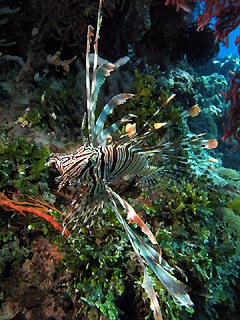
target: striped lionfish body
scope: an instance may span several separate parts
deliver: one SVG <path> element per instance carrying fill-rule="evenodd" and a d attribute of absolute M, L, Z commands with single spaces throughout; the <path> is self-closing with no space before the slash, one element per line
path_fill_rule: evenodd
<path fill-rule="evenodd" d="M 160 170 L 149 163 L 149 157 L 155 154 L 161 154 L 164 150 L 173 148 L 175 143 L 160 143 L 152 147 L 145 143 L 147 138 L 156 130 L 168 126 L 170 122 L 155 123 L 153 128 L 147 129 L 148 123 L 144 125 L 144 134 L 137 133 L 129 123 L 135 116 L 131 114 L 127 115 L 115 123 L 105 128 L 105 125 L 108 115 L 112 113 L 115 107 L 122 104 L 135 95 L 128 93 L 124 93 L 114 96 L 104 107 L 97 118 L 95 114 L 97 97 L 102 84 L 112 71 L 125 64 L 129 60 L 126 56 L 112 63 L 98 57 L 98 41 L 102 15 L 102 0 L 100 0 L 99 6 L 97 28 L 94 43 L 94 54 L 90 54 L 90 46 L 93 35 L 93 28 L 88 26 L 86 60 L 87 126 L 88 135 L 84 140 L 84 144 L 78 148 L 74 153 L 65 155 L 53 154 L 48 164 L 54 164 L 61 175 L 59 179 L 59 189 L 68 184 L 73 186 L 76 190 L 69 213 L 66 219 L 66 224 L 77 226 L 86 222 L 91 217 L 107 206 L 111 207 L 120 223 L 123 227 L 132 245 L 136 255 L 144 272 L 144 279 L 143 286 L 151 301 L 151 307 L 157 320 L 162 320 L 160 308 L 155 291 L 148 275 L 146 264 L 150 267 L 162 284 L 177 303 L 189 307 L 193 305 L 187 292 L 186 286 L 175 278 L 171 273 L 172 268 L 162 259 L 160 248 L 153 234 L 130 204 L 114 191 L 112 187 L 117 180 L 124 177 L 135 176 L 139 177 L 139 183 L 151 183 Z M 192 138 L 186 139 L 183 143 L 194 146 L 201 144 L 207 148 L 216 147 L 216 141 L 201 140 L 201 134 Z M 130 131 L 120 137 L 117 141 L 113 141 L 112 135 L 125 124 L 130 125 Z M 134 223 L 138 225 L 143 233 L 148 236 L 148 242 L 143 239 L 130 227 L 129 223 Z M 199 108 L 195 106 L 181 114 L 183 119 L 189 115 L 194 116 L 199 113 Z M 127 215 L 128 224 L 120 213 L 119 207 L 123 208 Z M 174 97 L 172 96 L 163 104 L 163 108 Z M 153 116 L 157 115 L 160 110 L 157 110 Z"/>
<path fill-rule="evenodd" d="M 145 176 L 152 172 L 152 168 L 149 164 L 146 157 L 137 149 L 133 148 L 131 144 L 117 145 L 101 147 L 98 148 L 82 146 L 77 149 L 75 153 L 65 156 L 55 155 L 54 160 L 56 167 L 61 174 L 60 181 L 60 189 L 67 182 L 71 184 L 75 183 L 80 184 L 93 183 L 93 185 L 97 186 L 97 184 L 111 184 L 111 182 L 125 176 L 129 176 L 137 173 L 140 176 Z"/>
<path fill-rule="evenodd" d="M 54 162 L 58 171 L 62 174 L 59 179 L 59 190 L 67 183 L 72 185 L 81 187 L 81 192 L 73 202 L 72 207 L 67 218 L 67 223 L 72 222 L 76 225 L 82 215 L 85 215 L 84 224 L 92 214 L 96 214 L 108 201 L 106 186 L 109 186 L 120 179 L 127 176 L 138 175 L 139 179 L 143 178 L 146 179 L 157 169 L 149 165 L 147 157 L 130 143 L 120 145 L 112 145 L 101 147 L 82 146 L 77 149 L 75 153 L 68 155 L 55 155 L 50 162 Z"/>

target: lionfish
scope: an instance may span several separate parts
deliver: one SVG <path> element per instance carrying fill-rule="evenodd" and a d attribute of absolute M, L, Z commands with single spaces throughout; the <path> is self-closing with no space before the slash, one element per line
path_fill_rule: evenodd
<path fill-rule="evenodd" d="M 162 154 L 164 149 L 173 148 L 175 143 L 160 143 L 154 146 L 149 146 L 146 142 L 147 138 L 156 130 L 170 125 L 170 121 L 155 123 L 152 129 L 148 122 L 144 123 L 144 133 L 136 133 L 134 125 L 129 124 L 135 116 L 131 113 L 111 125 L 105 127 L 108 116 L 113 112 L 114 108 L 124 103 L 135 95 L 128 93 L 122 93 L 115 96 L 104 106 L 98 117 L 96 117 L 96 105 L 99 92 L 101 87 L 111 72 L 128 62 L 129 58 L 124 57 L 112 63 L 100 58 L 98 54 L 98 45 L 99 33 L 102 20 L 102 12 L 103 0 L 99 0 L 97 27 L 94 41 L 94 28 L 88 25 L 86 55 L 86 84 L 87 110 L 83 127 L 87 126 L 88 134 L 84 136 L 83 144 L 70 154 L 52 154 L 48 165 L 54 164 L 61 175 L 59 179 L 59 190 L 66 184 L 72 185 L 77 191 L 66 219 L 65 225 L 79 226 L 83 219 L 82 225 L 101 210 L 107 207 L 111 207 L 120 223 L 123 227 L 130 241 L 144 273 L 143 287 L 150 298 L 151 306 L 156 320 L 162 319 L 159 303 L 148 273 L 146 265 L 150 267 L 162 284 L 177 303 L 191 309 L 193 304 L 188 294 L 188 289 L 186 285 L 179 281 L 171 274 L 173 270 L 162 257 L 161 250 L 154 235 L 130 204 L 112 189 L 112 185 L 122 177 L 139 176 L 139 185 L 152 185 L 159 173 L 159 169 L 149 163 L 149 157 L 158 154 Z M 184 144 L 201 145 L 206 148 L 216 147 L 216 140 L 202 140 L 201 134 L 194 137 L 186 139 Z M 183 119 L 189 116 L 196 116 L 200 110 L 196 105 L 181 114 Z M 138 225 L 149 241 L 143 239 L 129 226 L 130 222 Z M 126 133 L 121 135 L 118 139 L 114 140 L 112 135 L 126 123 Z M 173 94 L 152 117 L 153 118 L 174 98 Z M 127 215 L 128 224 L 120 212 L 119 208 L 124 209 Z M 93 41 L 94 53 L 90 54 L 90 46 Z"/>

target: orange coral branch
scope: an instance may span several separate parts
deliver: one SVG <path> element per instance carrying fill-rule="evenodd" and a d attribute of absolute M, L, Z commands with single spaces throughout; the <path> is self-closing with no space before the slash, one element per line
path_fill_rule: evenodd
<path fill-rule="evenodd" d="M 45 209 L 41 206 L 41 210 L 38 208 L 23 206 L 21 202 L 17 203 L 13 200 L 10 199 L 2 193 L 0 193 L 0 206 L 4 206 L 8 208 L 12 209 L 18 212 L 24 216 L 26 216 L 25 212 L 34 214 L 41 218 L 42 218 L 52 224 L 53 227 L 57 230 L 61 231 L 64 235 L 68 237 L 70 234 L 69 230 L 65 229 L 56 221 L 54 219 L 52 216 L 43 211 Z M 33 203 L 24 202 L 24 204 L 35 206 L 37 205 Z M 44 208 L 48 211 L 50 209 L 46 208 Z"/>

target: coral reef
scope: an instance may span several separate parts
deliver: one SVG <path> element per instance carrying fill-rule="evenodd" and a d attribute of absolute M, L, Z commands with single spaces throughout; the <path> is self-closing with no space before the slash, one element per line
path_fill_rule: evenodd
<path fill-rule="evenodd" d="M 228 85 L 226 80 L 224 76 L 217 73 L 213 73 L 209 75 L 195 77 L 195 83 L 194 83 L 196 103 L 201 107 L 205 116 L 202 120 L 202 122 L 200 117 L 199 127 L 200 126 L 204 128 L 204 132 L 211 133 L 217 135 L 221 128 L 219 130 L 218 126 L 218 122 L 222 117 L 227 107 L 224 96 L 224 93 L 227 89 Z"/>
<path fill-rule="evenodd" d="M 15 266 L 11 266 L 8 276 L 1 280 L 1 289 L 2 301 L 0 311 L 0 315 L 1 319 L 15 319 L 20 318 L 26 320 L 35 320 L 42 319 L 46 320 L 51 318 L 58 319 L 73 319 L 73 315 L 75 311 L 73 303 L 65 288 L 65 286 L 69 279 L 70 275 L 67 271 L 61 272 L 57 269 L 57 265 L 62 258 L 62 254 L 59 250 L 57 245 L 51 244 L 48 240 L 43 237 L 39 236 L 32 243 L 32 248 L 27 249 L 21 246 L 16 254 L 12 249 L 12 260 L 16 263 L 18 257 L 24 249 L 24 259 L 18 268 Z M 9 240 L 8 248 L 15 243 Z M 7 244 L 2 248 L 7 249 Z"/>
<path fill-rule="evenodd" d="M 240 19 L 238 13 L 240 6 L 239 1 L 218 0 L 216 1 L 205 1 L 204 12 L 198 16 L 198 30 L 202 30 L 210 21 L 213 17 L 216 19 L 216 23 L 214 25 L 215 32 L 215 36 L 216 40 L 226 41 L 225 42 L 226 47 L 228 47 L 228 34 L 239 26 Z M 224 134 L 222 138 L 223 141 L 227 140 L 231 145 L 233 137 L 237 143 L 233 150 L 239 147 L 239 116 L 236 114 L 239 114 L 239 72 L 233 76 L 231 81 L 231 85 L 229 90 L 226 96 L 227 100 L 230 101 L 230 108 L 227 114 L 228 126 L 224 125 Z M 238 45 L 239 51 L 240 54 L 239 40 L 238 36 L 234 44 Z"/>
<path fill-rule="evenodd" d="M 219 96 L 225 92 L 227 91 L 228 84 L 224 76 L 220 75 L 217 73 L 213 73 L 212 75 L 206 76 L 197 77 L 195 81 L 196 81 L 196 86 L 203 95 L 206 100 L 210 103 L 214 104 L 215 103 L 218 107 L 223 109 L 223 103 L 220 99 Z"/>
<path fill-rule="evenodd" d="M 227 141 L 227 143 L 232 144 L 234 144 L 233 150 L 234 150 L 240 147 L 240 72 L 239 72 L 237 73 L 236 73 L 231 81 L 231 85 L 227 93 L 226 92 L 226 97 L 227 101 L 230 101 L 230 106 L 226 116 L 228 120 L 228 124 L 224 126 L 224 134 L 222 138 L 223 141 Z"/>
<path fill-rule="evenodd" d="M 228 45 L 228 36 L 230 32 L 236 28 L 239 24 L 239 17 L 238 12 L 240 8 L 240 5 L 238 1 L 220 0 L 215 1 L 211 0 L 212 1 L 203 1 L 205 4 L 204 8 L 204 12 L 198 16 L 198 29 L 200 30 L 204 28 L 208 24 L 212 18 L 216 18 L 216 22 L 214 25 L 216 41 L 217 40 L 225 41 L 227 47 Z"/>
<path fill-rule="evenodd" d="M 0 40 L 1 57 L 0 96 L 1 135 L 0 139 L 0 318 L 12 320 L 51 320 L 55 319 L 78 320 L 127 320 L 152 319 L 148 297 L 139 284 L 144 280 L 137 260 L 113 212 L 109 209 L 94 217 L 94 223 L 86 225 L 70 244 L 67 238 L 68 230 L 63 230 L 62 225 L 71 202 L 72 185 L 57 193 L 56 169 L 46 169 L 45 163 L 51 151 L 57 152 L 70 151 L 83 143 L 81 125 L 85 110 L 85 73 L 84 68 L 86 28 L 88 24 L 95 25 L 98 1 L 34 1 L 2 1 L 0 11 Z M 226 43 L 228 34 L 239 22 L 239 1 L 181 1 L 115 0 L 105 0 L 100 49 L 101 55 L 112 61 L 127 53 L 131 59 L 129 65 L 115 73 L 102 89 L 98 102 L 101 107 L 115 94 L 122 92 L 135 92 L 135 97 L 111 116 L 109 123 L 116 121 L 127 113 L 137 114 L 136 129 L 140 128 L 148 117 L 152 126 L 151 117 L 173 92 L 176 98 L 159 112 L 158 116 L 174 123 L 171 133 L 164 129 L 150 137 L 149 144 L 161 140 L 165 143 L 170 139 L 181 141 L 184 134 L 190 137 L 197 131 L 222 136 L 222 113 L 227 112 L 227 122 L 219 150 L 195 151 L 201 153 L 198 160 L 193 152 L 176 148 L 171 163 L 160 155 L 154 158 L 154 164 L 163 168 L 159 182 L 155 186 L 143 191 L 136 184 L 136 178 L 117 181 L 113 187 L 139 212 L 139 217 L 153 227 L 153 233 L 163 249 L 163 257 L 168 264 L 175 267 L 174 275 L 191 288 L 190 296 L 195 305 L 194 309 L 185 309 L 173 302 L 168 294 L 151 273 L 150 278 L 161 300 L 160 305 L 165 320 L 187 320 L 218 319 L 231 320 L 240 318 L 239 300 L 240 207 L 239 146 L 239 60 L 235 57 L 209 60 L 217 54 L 220 39 Z M 196 103 L 202 109 L 197 120 L 179 124 L 180 115 Z M 173 158 L 188 156 L 190 162 L 178 165 Z M 199 33 L 192 12 L 202 10 L 198 21 Z M 216 17 L 215 30 L 207 27 L 211 17 Z M 230 104 L 229 112 L 222 91 Z M 226 146 L 233 143 L 234 153 Z M 233 76 L 229 89 L 226 82 Z"/>
<path fill-rule="evenodd" d="M 168 85 L 169 89 L 177 95 L 177 99 L 182 102 L 186 103 L 188 105 L 194 104 L 194 84 L 195 80 L 194 75 L 187 71 L 181 68 L 176 67 L 171 69 L 167 77 L 168 79 Z"/>

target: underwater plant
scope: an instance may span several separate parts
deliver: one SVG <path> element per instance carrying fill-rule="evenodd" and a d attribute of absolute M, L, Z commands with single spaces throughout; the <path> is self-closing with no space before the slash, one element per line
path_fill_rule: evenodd
<path fill-rule="evenodd" d="M 135 115 L 129 114 L 106 128 L 105 124 L 109 115 L 113 112 L 114 108 L 135 96 L 129 93 L 116 94 L 104 107 L 97 117 L 96 106 L 99 91 L 105 80 L 112 71 L 125 64 L 130 58 L 124 57 L 113 63 L 98 57 L 98 43 L 100 28 L 102 20 L 102 10 L 103 0 L 100 0 L 95 38 L 92 26 L 88 26 L 86 56 L 86 77 L 87 111 L 82 124 L 83 144 L 74 152 L 70 154 L 52 154 L 47 166 L 54 164 L 61 175 L 58 179 L 59 183 L 59 191 L 68 183 L 73 191 L 73 201 L 64 222 L 64 228 L 72 228 L 71 238 L 76 230 L 81 233 L 81 228 L 91 223 L 100 210 L 104 211 L 109 207 L 113 210 L 117 219 L 122 226 L 128 237 L 144 273 L 143 287 L 151 300 L 151 306 L 156 320 L 161 320 L 162 316 L 156 293 L 149 274 L 149 268 L 155 274 L 162 284 L 173 298 L 175 302 L 190 309 L 193 304 L 187 292 L 187 286 L 178 280 L 171 274 L 173 270 L 162 257 L 161 249 L 154 235 L 132 206 L 117 193 L 113 189 L 118 183 L 130 177 L 134 177 L 137 181 L 137 185 L 141 188 L 148 188 L 154 185 L 160 178 L 163 168 L 152 165 L 148 159 L 160 154 L 163 159 L 167 160 L 171 159 L 171 155 L 164 155 L 164 152 L 168 153 L 172 151 L 172 159 L 178 158 L 174 153 L 176 146 L 180 146 L 187 151 L 201 147 L 209 149 L 217 147 L 216 139 L 206 140 L 202 139 L 202 134 L 189 137 L 182 141 L 168 142 L 164 139 L 152 146 L 148 144 L 148 139 L 156 133 L 161 128 L 167 128 L 171 125 L 171 121 L 155 122 L 152 127 L 150 123 L 169 102 L 173 99 L 174 95 L 170 96 L 137 133 L 135 124 L 129 124 Z M 195 105 L 182 113 L 180 118 L 184 119 L 189 116 L 197 116 L 200 111 L 199 106 Z M 148 240 L 141 237 L 129 224 L 134 224 L 140 227 L 142 232 L 147 236 Z M 127 123 L 125 133 L 116 138 L 117 130 Z M 128 224 L 121 214 L 122 208 L 127 215 Z M 94 47 L 94 54 L 90 53 L 91 42 Z M 180 157 L 180 161 L 186 163 L 188 159 Z"/>
<path fill-rule="evenodd" d="M 45 192 L 47 187 L 46 182 L 48 174 L 45 165 L 46 160 L 49 156 L 50 151 L 49 148 L 40 146 L 35 143 L 26 141 L 25 137 L 18 136 L 15 140 L 8 137 L 6 133 L 3 131 L 0 136 L 0 190 L 17 190 L 22 193 L 26 193 L 34 195 Z M 42 180 L 42 184 L 38 183 Z"/>

